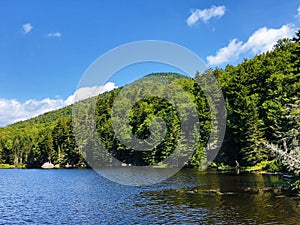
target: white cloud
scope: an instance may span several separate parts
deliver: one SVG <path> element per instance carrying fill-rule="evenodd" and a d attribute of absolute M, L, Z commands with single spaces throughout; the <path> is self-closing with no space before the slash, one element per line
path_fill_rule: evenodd
<path fill-rule="evenodd" d="M 300 6 L 298 6 L 297 11 L 297 15 L 296 18 L 297 16 L 300 20 Z"/>
<path fill-rule="evenodd" d="M 15 100 L 0 99 L 0 126 L 4 126 L 15 122 L 28 119 L 52 110 L 54 110 L 60 108 L 64 106 L 64 102 L 62 99 L 56 100 L 54 100 L 47 98 L 40 101 L 29 99 L 31 100 L 28 100 L 24 103 L 19 102 Z"/>
<path fill-rule="evenodd" d="M 23 30 L 24 34 L 28 34 L 33 28 L 31 24 L 29 23 L 25 23 L 27 24 L 23 24 L 22 28 L 23 26 Z"/>
<path fill-rule="evenodd" d="M 228 46 L 222 48 L 217 51 L 216 56 L 209 56 L 208 55 L 207 60 L 210 65 L 216 65 L 221 64 L 228 61 L 232 61 L 237 59 L 240 53 L 240 49 L 242 46 L 242 42 L 237 40 L 238 39 L 233 39 L 233 40 L 229 42 Z"/>
<path fill-rule="evenodd" d="M 98 95 L 99 94 L 117 88 L 114 83 L 109 82 L 103 86 L 86 87 L 78 89 L 73 95 L 69 96 L 66 100 L 62 99 L 54 99 L 46 98 L 41 100 L 37 100 L 31 99 L 26 101 L 22 103 L 14 99 L 10 100 L 6 99 L 0 99 L 0 127 L 20 121 L 28 119 L 45 113 L 54 110 L 61 108 L 74 103 L 74 102 Z"/>
<path fill-rule="evenodd" d="M 106 92 L 114 89 L 118 87 L 112 82 L 108 82 L 103 86 L 84 87 L 78 89 L 74 94 L 69 96 L 65 101 L 65 104 L 68 105 L 72 104 L 75 102 L 91 97 L 98 95 L 98 94 Z"/>
<path fill-rule="evenodd" d="M 63 35 L 59 32 L 54 32 L 56 33 L 48 33 L 47 36 L 50 37 L 57 37 L 58 38 L 62 36 Z"/>
<path fill-rule="evenodd" d="M 226 7 L 224 6 L 214 6 L 214 5 L 210 7 L 211 8 L 200 10 L 202 9 L 198 9 L 192 10 L 192 14 L 188 17 L 186 23 L 190 26 L 194 25 L 197 21 L 202 20 L 202 22 L 207 23 L 211 18 L 216 17 L 222 17 L 225 13 Z"/>
<path fill-rule="evenodd" d="M 263 27 L 254 32 L 245 43 L 236 39 L 229 42 L 228 46 L 222 48 L 218 50 L 215 56 L 208 56 L 207 58 L 208 64 L 213 65 L 218 65 L 230 62 L 238 59 L 241 54 L 250 53 L 257 54 L 271 50 L 278 40 L 284 38 L 289 38 L 293 37 L 294 33 L 296 32 L 296 28 L 292 25 L 284 25 L 278 29 L 272 29 L 274 28 L 269 29 L 265 27 Z"/>

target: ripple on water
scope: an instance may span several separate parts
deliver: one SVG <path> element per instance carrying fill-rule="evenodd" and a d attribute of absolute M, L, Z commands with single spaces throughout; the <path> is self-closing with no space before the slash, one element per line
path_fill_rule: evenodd
<path fill-rule="evenodd" d="M 299 200 L 285 197 L 277 198 L 271 192 L 254 194 L 240 192 L 248 187 L 266 187 L 282 182 L 278 176 L 267 176 L 257 175 L 241 176 L 201 173 L 194 170 L 185 170 L 181 171 L 171 178 L 163 182 L 152 186 L 138 187 L 123 186 L 104 179 L 92 170 L 85 170 L 73 169 L 71 170 L 1 170 L 0 179 L 0 224 L 155 224 L 269 224 L 296 224 L 300 219 Z M 214 190 L 224 193 L 236 193 L 219 195 L 218 192 L 208 193 L 204 190 Z"/>

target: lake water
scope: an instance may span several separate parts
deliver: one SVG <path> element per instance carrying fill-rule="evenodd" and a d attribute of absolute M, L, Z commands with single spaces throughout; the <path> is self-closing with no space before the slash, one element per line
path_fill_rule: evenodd
<path fill-rule="evenodd" d="M 112 182 L 98 175 L 95 171 L 87 169 L 32 170 L 7 169 L 9 170 L 0 170 L 0 224 L 300 224 L 300 199 L 293 197 L 288 197 L 276 194 L 270 191 L 266 192 L 245 192 L 244 189 L 281 185 L 282 181 L 278 175 L 259 175 L 251 174 L 242 176 L 225 174 L 206 173 L 185 169 L 166 181 L 152 186 L 138 187 L 124 186 Z M 121 168 L 112 169 L 116 174 Z"/>

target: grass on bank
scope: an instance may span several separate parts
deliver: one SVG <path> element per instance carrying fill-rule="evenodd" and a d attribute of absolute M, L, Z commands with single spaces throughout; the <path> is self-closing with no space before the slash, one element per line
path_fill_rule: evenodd
<path fill-rule="evenodd" d="M 0 169 L 4 169 L 15 168 L 15 166 L 14 165 L 4 164 L 0 164 Z"/>
<path fill-rule="evenodd" d="M 284 169 L 281 163 L 277 162 L 279 161 L 275 159 L 274 160 L 268 161 L 263 161 L 253 166 L 240 166 L 239 169 L 240 171 L 251 172 L 280 172 L 284 171 Z M 212 162 L 209 167 L 211 169 L 215 169 L 219 171 L 230 171 L 238 169 L 234 166 L 227 165 L 223 163 L 218 164 L 214 162 Z"/>

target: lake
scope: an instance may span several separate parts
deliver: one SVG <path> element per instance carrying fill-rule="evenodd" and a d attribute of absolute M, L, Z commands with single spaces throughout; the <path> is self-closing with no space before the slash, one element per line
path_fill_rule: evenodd
<path fill-rule="evenodd" d="M 102 177 L 90 169 L 68 169 L 50 170 L 30 169 L 26 170 L 18 169 L 2 169 L 0 173 L 0 214 L 0 224 L 300 224 L 300 200 L 295 197 L 288 197 L 273 193 L 273 191 L 250 191 L 250 189 L 257 190 L 261 187 L 275 187 L 283 184 L 280 175 L 263 175 L 253 174 L 243 175 L 212 173 L 188 169 L 182 170 L 172 177 L 164 182 L 149 186 L 138 187 L 126 186 L 114 183 Z M 123 168 L 116 168 L 111 171 L 116 173 Z"/>

